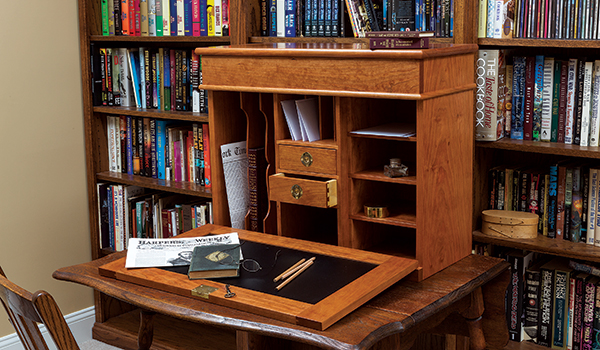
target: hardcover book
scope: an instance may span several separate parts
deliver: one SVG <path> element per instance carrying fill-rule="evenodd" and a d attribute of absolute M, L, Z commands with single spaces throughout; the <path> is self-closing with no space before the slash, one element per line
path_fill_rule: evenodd
<path fill-rule="evenodd" d="M 373 50 L 374 49 L 425 49 L 429 48 L 429 38 L 414 39 L 392 38 L 369 38 L 369 48 Z"/>
<path fill-rule="evenodd" d="M 194 247 L 194 251 L 190 263 L 190 267 L 188 271 L 188 277 L 191 279 L 234 277 L 239 276 L 239 272 L 241 249 L 239 244 L 225 244 L 221 245 L 210 245 Z"/>
<path fill-rule="evenodd" d="M 479 50 L 479 56 L 477 60 L 476 73 L 477 73 L 476 80 L 478 94 L 476 106 L 476 140 L 483 141 L 496 141 L 504 136 L 504 124 L 503 115 L 499 116 L 497 113 L 498 97 L 498 77 L 499 69 L 504 66 L 504 54 L 502 50 Z"/>

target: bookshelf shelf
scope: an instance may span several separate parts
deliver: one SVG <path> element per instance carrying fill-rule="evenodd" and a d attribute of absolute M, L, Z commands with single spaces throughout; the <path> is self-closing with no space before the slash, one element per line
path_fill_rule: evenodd
<path fill-rule="evenodd" d="M 557 143 L 508 139 L 505 138 L 494 142 L 476 142 L 476 147 L 480 148 L 497 149 L 532 153 L 536 153 L 574 157 L 597 159 L 600 159 L 600 147 L 582 146 Z"/>
<path fill-rule="evenodd" d="M 481 46 L 497 46 L 501 48 L 504 47 L 522 47 L 524 48 L 529 47 L 534 48 L 538 47 L 555 48 L 571 48 L 594 49 L 600 48 L 600 41 L 596 40 L 584 40 L 562 39 L 498 39 L 480 38 L 477 43 Z"/>
<path fill-rule="evenodd" d="M 89 38 L 91 42 L 100 42 L 113 44 L 126 43 L 137 43 L 135 44 L 152 43 L 177 44 L 177 43 L 186 44 L 192 44 L 201 45 L 205 43 L 208 44 L 229 44 L 231 38 L 222 36 L 220 37 L 174 36 L 165 36 L 161 37 L 153 36 L 121 36 L 123 35 L 115 36 L 93 35 Z"/>
<path fill-rule="evenodd" d="M 97 179 L 101 181 L 106 181 L 129 185 L 134 185 L 161 191 L 183 194 L 207 198 L 212 198 L 212 194 L 210 190 L 191 182 L 179 182 L 157 179 L 141 176 L 117 173 L 113 172 L 101 172 L 96 175 Z"/>
<path fill-rule="evenodd" d="M 537 252 L 546 254 L 562 256 L 570 258 L 590 261 L 595 262 L 600 262 L 600 247 L 595 246 L 583 243 L 574 243 L 569 241 L 550 238 L 540 235 L 533 239 L 513 239 L 502 237 L 497 237 L 484 234 L 479 231 L 473 231 L 473 239 L 478 242 L 495 244 L 496 245 L 505 246 Z"/>
<path fill-rule="evenodd" d="M 351 178 L 356 179 L 373 181 L 395 183 L 400 184 L 404 184 L 416 186 L 417 184 L 417 178 L 414 174 L 410 174 L 410 169 L 409 172 L 410 176 L 403 177 L 391 178 L 383 175 L 383 168 L 378 168 L 376 169 L 371 169 L 357 172 L 350 175 Z"/>
<path fill-rule="evenodd" d="M 356 220 L 374 223 L 410 228 L 414 229 L 417 228 L 417 223 L 416 214 L 408 212 L 398 213 L 398 210 L 392 207 L 390 210 L 390 216 L 383 218 L 372 218 L 368 217 L 363 213 L 357 213 L 350 216 L 351 219 Z"/>
<path fill-rule="evenodd" d="M 114 107 L 96 106 L 93 109 L 95 113 L 101 113 L 113 115 L 122 115 L 153 118 L 158 119 L 170 119 L 203 123 L 208 123 L 208 114 L 202 113 L 183 112 L 175 111 L 165 111 L 154 109 L 140 109 L 132 107 L 124 107 L 118 106 Z"/>

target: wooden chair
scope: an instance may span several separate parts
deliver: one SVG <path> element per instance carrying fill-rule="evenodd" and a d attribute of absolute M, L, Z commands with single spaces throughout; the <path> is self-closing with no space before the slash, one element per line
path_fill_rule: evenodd
<path fill-rule="evenodd" d="M 44 324 L 59 350 L 78 350 L 80 349 L 63 316 L 57 304 L 51 295 L 45 291 L 38 291 L 33 294 L 11 282 L 6 277 L 0 266 L 0 300 L 7 312 L 10 320 L 26 350 L 47 350 L 48 346 L 45 341 L 38 327 L 39 323 Z"/>

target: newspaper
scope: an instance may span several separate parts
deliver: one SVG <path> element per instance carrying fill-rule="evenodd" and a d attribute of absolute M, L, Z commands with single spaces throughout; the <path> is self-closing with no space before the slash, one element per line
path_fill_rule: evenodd
<path fill-rule="evenodd" d="M 226 191 L 231 223 L 231 227 L 237 229 L 245 229 L 245 217 L 248 212 L 250 206 L 248 176 L 248 158 L 246 152 L 246 141 L 239 142 L 221 145 L 221 153 Z"/>
<path fill-rule="evenodd" d="M 240 244 L 239 238 L 237 233 L 230 233 L 228 234 L 212 235 L 199 237 L 159 239 L 130 238 L 125 265 L 126 268 L 159 267 L 189 265 L 193 250 L 195 246 L 221 244 Z"/>

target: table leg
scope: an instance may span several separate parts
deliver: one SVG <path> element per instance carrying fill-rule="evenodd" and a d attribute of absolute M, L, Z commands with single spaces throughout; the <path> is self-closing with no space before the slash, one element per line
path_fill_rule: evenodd
<path fill-rule="evenodd" d="M 140 315 L 140 326 L 138 334 L 138 350 L 148 350 L 152 344 L 153 338 L 153 327 L 154 317 L 156 313 L 142 309 Z"/>
<path fill-rule="evenodd" d="M 486 346 L 485 337 L 484 338 L 482 316 L 485 309 L 482 290 L 480 286 L 472 292 L 470 297 L 471 301 L 470 307 L 462 312 L 461 314 L 466 320 L 469 333 L 470 343 L 470 350 L 485 350 Z"/>

